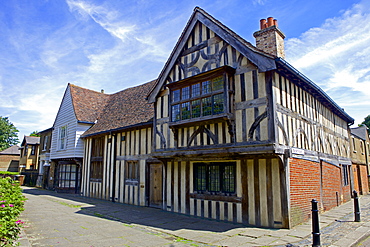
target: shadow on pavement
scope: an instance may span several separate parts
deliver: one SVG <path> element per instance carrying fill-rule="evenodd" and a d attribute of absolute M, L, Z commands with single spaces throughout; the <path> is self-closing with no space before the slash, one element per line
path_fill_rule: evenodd
<path fill-rule="evenodd" d="M 60 193 L 36 188 L 24 187 L 23 193 L 38 196 L 48 196 L 52 197 L 56 200 L 60 199 L 69 200 L 67 203 L 71 206 L 81 206 L 79 210 L 75 213 L 86 215 L 117 221 L 128 225 L 133 224 L 166 230 L 174 231 L 183 229 L 200 231 L 225 232 L 237 228 L 245 228 L 246 225 L 230 223 L 209 219 L 204 219 L 191 216 L 164 211 L 160 209 L 118 203 L 97 199 L 79 196 L 81 195 Z M 279 230 L 277 229 L 269 229 L 272 230 Z"/>

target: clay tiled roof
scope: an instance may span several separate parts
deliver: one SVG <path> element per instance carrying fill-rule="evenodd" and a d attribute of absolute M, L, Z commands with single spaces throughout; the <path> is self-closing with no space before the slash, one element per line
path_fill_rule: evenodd
<path fill-rule="evenodd" d="M 96 121 L 104 108 L 109 99 L 109 95 L 80 87 L 72 84 L 68 84 L 70 85 L 70 89 L 72 100 L 73 105 L 77 120 L 83 122 L 87 122 L 92 123 Z"/>
<path fill-rule="evenodd" d="M 153 86 L 156 80 L 134 87 L 126 89 L 111 95 L 109 100 L 102 114 L 95 125 L 85 132 L 83 136 L 87 136 L 120 129 L 131 126 L 151 121 L 154 115 L 154 111 L 153 104 L 148 103 L 145 98 L 149 91 Z"/>

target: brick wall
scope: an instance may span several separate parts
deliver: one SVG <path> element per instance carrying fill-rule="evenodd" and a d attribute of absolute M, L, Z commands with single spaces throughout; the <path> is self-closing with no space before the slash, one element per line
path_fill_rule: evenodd
<path fill-rule="evenodd" d="M 291 222 L 293 226 L 302 222 L 310 218 L 311 212 L 311 203 L 312 199 L 320 200 L 320 165 L 319 163 L 303 160 L 292 158 L 290 161 L 290 190 Z"/>
<path fill-rule="evenodd" d="M 312 199 L 316 199 L 319 203 L 320 209 L 326 211 L 351 199 L 350 186 L 343 186 L 342 170 L 340 167 L 324 162 L 321 164 L 316 162 L 292 158 L 290 160 L 290 195 L 291 217 L 291 222 L 292 226 L 296 225 L 311 218 L 311 203 Z"/>
<path fill-rule="evenodd" d="M 366 165 L 361 165 L 359 166 L 360 170 L 361 177 L 362 189 L 362 194 L 365 195 L 369 194 L 369 190 L 368 175 L 367 169 Z"/>
<path fill-rule="evenodd" d="M 364 195 L 369 194 L 369 187 L 367 173 L 367 169 L 366 165 L 352 164 L 352 169 L 354 180 L 353 179 L 354 186 L 354 190 L 355 190 L 360 193 L 358 194 Z"/>
<path fill-rule="evenodd" d="M 339 205 L 342 203 L 341 197 L 342 193 L 342 183 L 341 168 L 325 162 L 322 162 L 322 206 L 324 211 L 330 210 L 330 209 Z"/>

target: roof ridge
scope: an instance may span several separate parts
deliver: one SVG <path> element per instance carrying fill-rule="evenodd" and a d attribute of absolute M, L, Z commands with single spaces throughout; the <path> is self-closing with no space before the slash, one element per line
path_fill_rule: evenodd
<path fill-rule="evenodd" d="M 263 51 L 255 46 L 250 42 L 245 39 L 230 28 L 229 27 L 225 25 L 220 21 L 203 9 L 197 6 L 194 8 L 194 12 L 199 12 L 211 19 L 224 29 L 229 32 L 237 38 L 241 40 L 244 44 L 248 46 L 248 48 L 252 48 L 255 52 L 260 53 L 271 58 L 276 58 L 276 56 L 269 54 Z"/>
<path fill-rule="evenodd" d="M 135 86 L 129 87 L 126 88 L 112 94 L 109 95 L 115 95 L 119 93 L 123 92 L 127 90 L 132 89 L 139 87 L 141 87 L 147 84 L 149 84 L 155 82 L 156 82 L 157 79 L 152 79 L 154 80 L 151 80 L 141 84 Z M 109 100 L 111 100 L 110 98 Z"/>
<path fill-rule="evenodd" d="M 80 86 L 70 83 L 68 83 L 69 86 L 79 88 L 85 90 L 86 90 L 97 93 L 104 95 L 111 95 L 109 94 L 108 94 L 97 91 L 87 88 Z"/>
<path fill-rule="evenodd" d="M 134 126 L 138 124 L 147 123 L 154 115 L 152 104 L 145 99 L 149 89 L 152 88 L 156 81 L 156 79 L 132 87 L 126 88 L 111 95 L 101 112 L 97 118 L 98 121 L 90 128 L 84 132 L 83 137 L 92 136 L 97 134 L 126 128 Z"/>

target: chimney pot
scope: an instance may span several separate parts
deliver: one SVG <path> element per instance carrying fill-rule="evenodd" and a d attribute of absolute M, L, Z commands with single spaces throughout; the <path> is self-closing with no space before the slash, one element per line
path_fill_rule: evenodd
<path fill-rule="evenodd" d="M 267 23 L 268 25 L 266 26 L 270 27 L 274 25 L 273 17 L 268 17 L 267 19 Z"/>
<path fill-rule="evenodd" d="M 262 30 L 266 28 L 266 19 L 261 19 L 260 22 L 260 29 Z"/>
<path fill-rule="evenodd" d="M 279 30 L 278 25 L 278 21 L 272 17 L 268 17 L 267 19 L 260 19 L 260 30 L 254 33 L 253 35 L 256 39 L 256 47 L 266 53 L 273 55 L 273 56 L 285 58 L 284 41 L 285 35 Z"/>
<path fill-rule="evenodd" d="M 101 93 L 105 94 L 104 93 L 104 89 L 101 89 Z"/>

